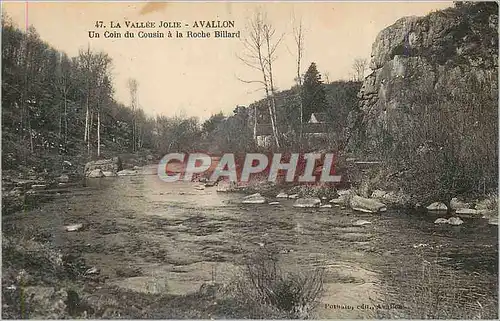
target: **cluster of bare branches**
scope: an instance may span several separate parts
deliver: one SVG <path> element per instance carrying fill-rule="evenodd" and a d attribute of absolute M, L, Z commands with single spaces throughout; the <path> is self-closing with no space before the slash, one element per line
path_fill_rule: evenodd
<path fill-rule="evenodd" d="M 250 80 L 238 79 L 245 83 L 256 83 L 261 85 L 265 92 L 271 123 L 274 141 L 277 147 L 280 148 L 279 133 L 277 126 L 276 105 L 275 94 L 276 90 L 274 82 L 273 68 L 273 64 L 277 57 L 276 51 L 282 40 L 284 35 L 280 35 L 276 34 L 276 30 L 268 19 L 266 14 L 259 10 L 249 19 L 247 27 L 248 31 L 248 36 L 242 40 L 245 48 L 243 55 L 238 57 L 246 66 L 259 71 L 261 75 L 261 79 Z M 256 140 L 257 112 L 255 109 L 254 114 L 254 138 Z"/>
<path fill-rule="evenodd" d="M 354 72 L 353 79 L 355 81 L 363 81 L 365 72 L 367 70 L 368 66 L 368 62 L 366 59 L 360 58 L 356 58 L 352 66 Z"/>

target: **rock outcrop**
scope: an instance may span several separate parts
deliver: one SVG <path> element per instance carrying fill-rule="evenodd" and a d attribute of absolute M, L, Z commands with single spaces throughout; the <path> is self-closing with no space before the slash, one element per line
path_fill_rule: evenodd
<path fill-rule="evenodd" d="M 473 88 L 480 88 L 483 94 L 497 96 L 498 38 L 497 28 L 498 20 L 498 7 L 496 3 L 483 3 L 461 5 L 432 13 L 424 17 L 407 17 L 399 19 L 393 24 L 380 32 L 373 45 L 370 66 L 372 73 L 366 77 L 358 97 L 361 99 L 361 112 L 358 116 L 362 124 L 363 131 L 370 140 L 370 145 L 375 146 L 376 141 L 390 138 L 393 142 L 408 136 L 409 125 L 417 112 L 425 113 L 426 99 L 440 97 L 445 100 L 458 99 Z"/>

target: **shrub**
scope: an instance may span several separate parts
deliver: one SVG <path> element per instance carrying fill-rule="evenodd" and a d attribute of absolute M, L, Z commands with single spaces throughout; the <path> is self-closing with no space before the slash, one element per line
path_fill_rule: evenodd
<path fill-rule="evenodd" d="M 282 270 L 274 254 L 265 253 L 254 256 L 250 262 L 246 264 L 238 280 L 233 283 L 233 297 L 242 302 L 248 306 L 256 307 L 262 311 L 276 312 L 282 317 L 294 319 L 308 317 L 316 305 L 316 301 L 321 295 L 323 290 L 324 274 L 323 270 L 317 270 L 306 272 L 294 272 Z M 269 314 L 263 317 L 269 318 Z"/>

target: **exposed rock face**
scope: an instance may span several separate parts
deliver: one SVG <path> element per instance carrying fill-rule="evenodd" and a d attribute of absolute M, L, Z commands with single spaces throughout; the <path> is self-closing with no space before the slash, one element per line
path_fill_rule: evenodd
<path fill-rule="evenodd" d="M 478 3 L 474 5 L 461 6 L 431 13 L 424 17 L 408 17 L 400 19 L 379 33 L 372 47 L 372 56 L 370 67 L 373 72 L 366 78 L 358 96 L 361 100 L 361 117 L 365 136 L 374 141 L 386 136 L 396 142 L 408 135 L 410 120 L 415 117 L 416 109 L 425 114 L 425 99 L 439 96 L 446 100 L 458 99 L 473 86 L 478 86 L 483 94 L 496 98 L 498 91 L 497 79 L 498 43 L 497 25 L 498 21 L 498 8 L 496 3 Z"/>

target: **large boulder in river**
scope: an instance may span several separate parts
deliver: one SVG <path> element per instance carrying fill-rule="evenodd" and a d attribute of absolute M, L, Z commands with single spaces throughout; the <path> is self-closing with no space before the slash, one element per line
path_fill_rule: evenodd
<path fill-rule="evenodd" d="M 387 209 L 386 205 L 376 200 L 367 198 L 361 197 L 357 195 L 353 195 L 350 200 L 349 204 L 353 210 L 371 213 L 375 213 L 383 211 L 386 211 Z"/>
<path fill-rule="evenodd" d="M 448 219 L 448 224 L 453 225 L 460 225 L 464 223 L 465 222 L 458 217 L 452 217 Z"/>
<path fill-rule="evenodd" d="M 299 198 L 294 202 L 293 207 L 306 208 L 318 207 L 321 204 L 321 200 L 318 198 Z"/>
<path fill-rule="evenodd" d="M 120 158 L 119 157 L 115 157 L 110 159 L 105 159 L 93 161 L 86 163 L 84 173 L 85 171 L 85 176 L 89 177 L 89 173 L 96 169 L 98 169 L 104 172 L 114 172 L 116 173 L 122 170 L 122 162 Z"/>

